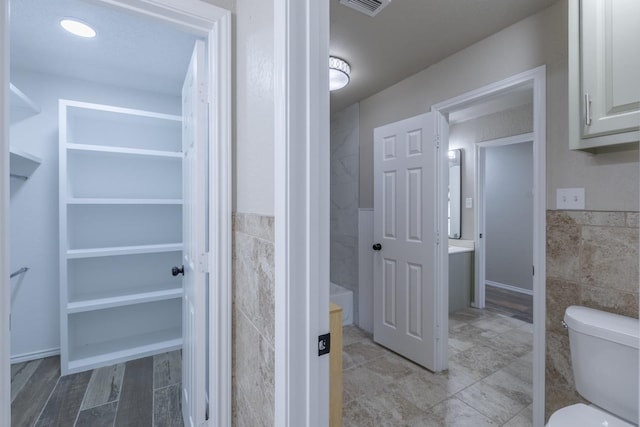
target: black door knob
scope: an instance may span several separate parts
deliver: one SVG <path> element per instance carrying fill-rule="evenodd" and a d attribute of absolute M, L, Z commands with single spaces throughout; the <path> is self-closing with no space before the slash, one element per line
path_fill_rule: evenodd
<path fill-rule="evenodd" d="M 371 247 L 376 251 L 380 251 L 382 249 L 382 245 L 380 243 L 376 243 Z"/>
<path fill-rule="evenodd" d="M 176 276 L 180 274 L 182 274 L 184 277 L 184 266 L 179 266 L 181 267 L 174 266 L 172 269 L 172 276 Z"/>

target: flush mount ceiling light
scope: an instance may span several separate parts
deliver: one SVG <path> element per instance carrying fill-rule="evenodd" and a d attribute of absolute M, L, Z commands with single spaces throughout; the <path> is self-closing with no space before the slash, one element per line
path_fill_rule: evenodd
<path fill-rule="evenodd" d="M 85 38 L 92 38 L 96 36 L 96 31 L 90 26 L 86 23 L 80 20 L 73 18 L 65 18 L 60 21 L 60 25 L 67 31 L 77 36 Z"/>
<path fill-rule="evenodd" d="M 349 83 L 350 77 L 350 67 L 348 63 L 341 59 L 336 57 L 330 56 L 329 60 L 330 76 L 330 89 L 331 91 L 343 88 L 345 86 Z"/>

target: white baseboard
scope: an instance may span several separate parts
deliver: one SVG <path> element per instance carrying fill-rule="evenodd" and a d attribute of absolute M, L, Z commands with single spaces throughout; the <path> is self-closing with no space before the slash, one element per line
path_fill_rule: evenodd
<path fill-rule="evenodd" d="M 55 348 L 17 355 L 11 357 L 10 362 L 11 364 L 24 362 L 28 361 L 35 360 L 47 357 L 59 355 L 60 353 L 60 347 Z"/>
<path fill-rule="evenodd" d="M 490 286 L 507 290 L 533 296 L 533 290 L 524 289 L 522 288 L 511 285 L 501 283 L 487 280 L 485 280 L 485 286 Z"/>

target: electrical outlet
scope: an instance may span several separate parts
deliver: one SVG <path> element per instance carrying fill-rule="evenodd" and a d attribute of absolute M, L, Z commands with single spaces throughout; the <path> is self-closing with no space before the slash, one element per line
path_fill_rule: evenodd
<path fill-rule="evenodd" d="M 585 210 L 585 188 L 558 188 L 557 191 L 556 209 L 577 210 Z"/>

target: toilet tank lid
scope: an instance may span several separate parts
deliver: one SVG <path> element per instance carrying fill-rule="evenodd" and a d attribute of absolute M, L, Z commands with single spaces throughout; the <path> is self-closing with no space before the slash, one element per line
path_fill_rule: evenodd
<path fill-rule="evenodd" d="M 638 319 L 628 317 L 586 307 L 578 306 L 571 306 L 566 309 L 564 320 L 568 327 L 573 330 L 584 334 L 604 339 L 631 347 L 635 348 L 639 348 L 640 326 Z"/>

